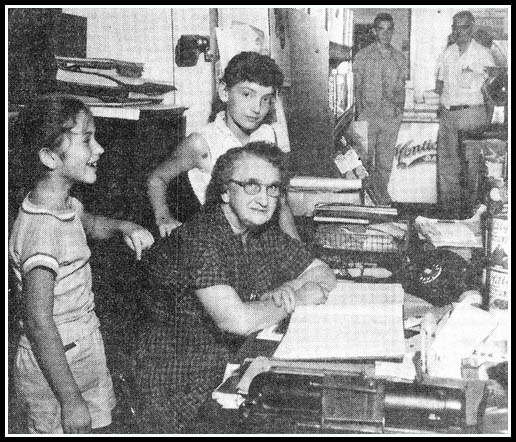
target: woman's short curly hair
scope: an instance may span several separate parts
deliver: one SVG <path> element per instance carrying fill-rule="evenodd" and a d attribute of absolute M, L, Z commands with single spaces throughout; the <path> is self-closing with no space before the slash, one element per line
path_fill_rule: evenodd
<path fill-rule="evenodd" d="M 242 158 L 247 155 L 257 157 L 268 162 L 280 172 L 280 180 L 282 189 L 286 188 L 288 177 L 287 178 L 286 155 L 279 148 L 276 144 L 260 141 L 255 142 L 251 142 L 242 147 L 238 147 L 230 149 L 218 158 L 212 172 L 212 177 L 207 189 L 205 206 L 206 210 L 211 210 L 223 201 L 221 196 L 227 189 L 228 182 L 232 178 L 238 162 Z"/>

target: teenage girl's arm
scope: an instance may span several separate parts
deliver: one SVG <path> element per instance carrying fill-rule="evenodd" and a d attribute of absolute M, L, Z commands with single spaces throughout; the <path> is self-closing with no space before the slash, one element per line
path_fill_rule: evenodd
<path fill-rule="evenodd" d="M 154 242 L 152 234 L 146 229 L 139 225 L 129 221 L 113 219 L 91 214 L 84 211 L 81 218 L 86 233 L 94 239 L 108 239 L 120 232 L 123 236 L 124 242 L 135 252 L 137 260 L 141 259 L 142 251 L 151 247 Z"/>
<path fill-rule="evenodd" d="M 64 433 L 88 433 L 91 429 L 91 417 L 86 403 L 82 397 L 66 359 L 63 343 L 53 319 L 54 289 L 55 275 L 52 271 L 43 267 L 37 267 L 28 272 L 24 279 L 24 287 L 26 295 L 24 326 L 27 336 L 30 340 L 33 352 L 44 375 L 61 406 L 61 420 Z"/>
<path fill-rule="evenodd" d="M 202 160 L 208 159 L 209 153 L 209 148 L 202 136 L 197 133 L 192 133 L 181 143 L 171 156 L 157 167 L 150 175 L 147 181 L 147 193 L 153 208 L 156 222 L 162 237 L 168 236 L 172 230 L 178 227 L 181 223 L 171 216 L 167 203 L 167 188 L 171 181 L 182 173 L 190 170 L 196 167 L 200 166 Z"/>
<path fill-rule="evenodd" d="M 298 233 L 297 228 L 295 224 L 294 217 L 288 204 L 286 195 L 282 195 L 280 200 L 279 215 L 279 225 L 282 231 L 294 239 L 301 241 L 301 239 Z"/>

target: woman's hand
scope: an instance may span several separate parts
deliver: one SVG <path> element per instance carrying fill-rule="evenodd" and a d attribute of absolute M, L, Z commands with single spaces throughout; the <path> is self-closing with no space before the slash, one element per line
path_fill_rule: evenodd
<path fill-rule="evenodd" d="M 274 304 L 278 307 L 283 307 L 287 314 L 291 314 L 295 310 L 296 302 L 295 291 L 289 285 L 283 284 L 285 285 L 280 286 L 278 290 L 272 293 L 272 297 Z"/>
<path fill-rule="evenodd" d="M 325 303 L 328 297 L 329 291 L 326 287 L 321 284 L 312 281 L 308 281 L 302 285 L 299 289 L 295 291 L 295 300 L 298 305 L 302 305 L 321 304 Z"/>
<path fill-rule="evenodd" d="M 290 314 L 294 311 L 296 303 L 295 302 L 295 290 L 287 284 L 283 284 L 283 285 L 276 289 L 265 293 L 260 296 L 260 301 L 267 301 L 272 299 L 275 306 L 279 308 L 283 307 L 287 314 Z"/>

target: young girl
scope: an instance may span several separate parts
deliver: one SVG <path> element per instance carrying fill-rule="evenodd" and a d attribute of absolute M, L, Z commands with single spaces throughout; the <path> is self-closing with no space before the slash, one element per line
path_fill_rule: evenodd
<path fill-rule="evenodd" d="M 118 233 L 122 234 L 127 245 L 136 252 L 137 259 L 154 242 L 151 233 L 134 223 L 89 215 L 78 200 L 69 195 L 74 183 L 95 183 L 97 176 L 97 163 L 104 150 L 96 141 L 92 113 L 79 99 L 56 95 L 38 98 L 20 113 L 16 126 L 24 132 L 18 152 L 25 168 L 36 179 L 32 189 L 24 199 L 13 227 L 9 243 L 9 255 L 23 309 L 21 324 L 23 332 L 19 342 L 14 369 L 14 381 L 17 392 L 27 411 L 28 432 L 33 433 L 86 433 L 111 424 L 111 411 L 116 404 L 110 375 L 106 365 L 103 341 L 99 331 L 99 322 L 94 310 L 91 273 L 89 261 L 90 253 L 86 240 L 86 234 L 96 239 L 106 239 Z"/>
<path fill-rule="evenodd" d="M 188 219 L 204 205 L 206 189 L 211 178 L 211 173 L 217 158 L 233 147 L 240 147 L 252 141 L 265 141 L 277 144 L 275 131 L 271 125 L 264 123 L 274 106 L 274 100 L 283 82 L 283 73 L 271 57 L 254 52 L 242 52 L 231 59 L 225 69 L 218 91 L 219 98 L 225 106 L 225 110 L 218 113 L 214 121 L 188 136 L 171 157 L 156 168 L 148 178 L 148 195 L 153 208 L 156 224 L 162 237 L 169 235 L 172 230 Z M 299 239 L 292 215 L 284 197 L 282 199 L 279 214 L 280 225 L 283 231 L 296 239 Z M 190 197 L 184 197 L 184 201 L 178 201 L 175 195 L 175 215 L 179 220 L 173 217 L 167 203 L 167 190 L 171 181 L 179 177 L 184 179 L 187 172 L 188 182 L 185 186 L 184 180 L 179 179 L 178 193 L 189 193 Z"/>

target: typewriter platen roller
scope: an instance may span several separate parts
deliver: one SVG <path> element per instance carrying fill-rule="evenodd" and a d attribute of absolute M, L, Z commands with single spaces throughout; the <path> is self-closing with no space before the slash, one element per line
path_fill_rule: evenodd
<path fill-rule="evenodd" d="M 407 433 L 411 432 L 424 433 L 479 433 L 479 426 L 484 411 L 487 392 L 486 384 L 478 381 L 472 383 L 458 382 L 454 386 L 447 382 L 431 384 L 400 382 L 354 375 L 338 375 L 332 374 L 310 375 L 269 372 L 258 374 L 251 383 L 247 399 L 241 408 L 242 423 L 247 429 L 255 427 L 278 433 Z"/>

